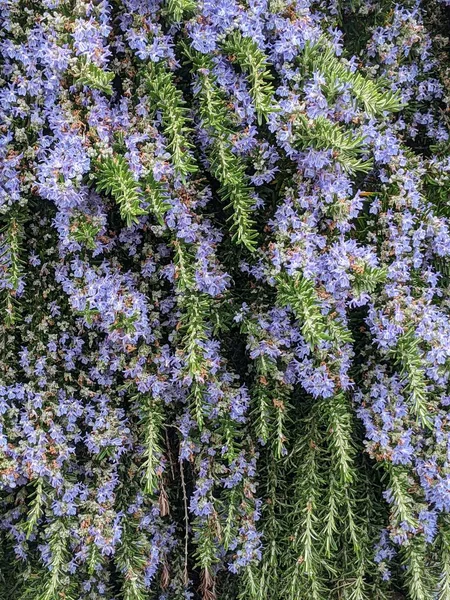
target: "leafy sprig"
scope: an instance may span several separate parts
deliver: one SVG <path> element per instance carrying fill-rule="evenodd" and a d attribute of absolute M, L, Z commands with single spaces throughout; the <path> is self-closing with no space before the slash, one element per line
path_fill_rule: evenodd
<path fill-rule="evenodd" d="M 104 192 L 112 195 L 118 205 L 120 213 L 128 227 L 137 222 L 140 216 L 146 214 L 146 210 L 142 208 L 142 204 L 143 200 L 141 191 L 138 183 L 135 179 L 124 157 L 118 154 L 106 157 L 98 161 L 98 165 L 96 173 L 96 187 L 99 192 Z"/>

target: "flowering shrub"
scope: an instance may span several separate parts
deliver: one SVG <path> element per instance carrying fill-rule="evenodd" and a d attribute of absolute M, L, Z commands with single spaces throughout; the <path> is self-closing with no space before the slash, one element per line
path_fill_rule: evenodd
<path fill-rule="evenodd" d="M 450 182 L 448 1 L 334 0 L 201 0 L 40 0 L 0 0 L 0 302 L 0 571 L 2 600 L 376 600 L 450 600 Z"/>

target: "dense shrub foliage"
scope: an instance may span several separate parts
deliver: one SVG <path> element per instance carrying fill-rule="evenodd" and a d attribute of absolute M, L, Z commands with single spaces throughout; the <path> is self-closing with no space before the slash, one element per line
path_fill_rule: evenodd
<path fill-rule="evenodd" d="M 0 599 L 5 600 L 407 600 L 450 600 L 450 265 L 449 2 L 370 0 L 111 0 L 0 0 L 0 301 Z"/>

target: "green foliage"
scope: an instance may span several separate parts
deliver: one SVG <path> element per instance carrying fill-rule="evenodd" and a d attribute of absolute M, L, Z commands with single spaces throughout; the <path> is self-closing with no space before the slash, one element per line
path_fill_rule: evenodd
<path fill-rule="evenodd" d="M 85 247 L 91 250 L 95 248 L 95 240 L 101 229 L 102 225 L 99 219 L 93 216 L 81 213 L 79 213 L 72 217 L 70 223 L 70 233 L 71 237 L 81 244 L 87 246 Z"/>
<path fill-rule="evenodd" d="M 328 508 L 323 518 L 324 524 L 321 538 L 325 540 L 324 549 L 329 576 L 338 580 L 348 598 L 348 588 L 352 587 L 352 597 L 359 600 L 368 597 L 368 593 L 366 578 L 373 566 L 367 555 L 367 548 L 370 544 L 366 531 L 366 525 L 361 516 L 358 504 L 358 485 L 360 476 L 356 469 L 356 445 L 354 441 L 354 426 L 351 408 L 344 394 L 338 394 L 322 405 L 326 415 L 326 423 L 327 443 L 330 454 L 329 481 L 326 496 Z M 346 566 L 340 573 L 338 565 L 340 559 Z"/>
<path fill-rule="evenodd" d="M 413 530 L 420 530 L 417 512 L 417 504 L 413 494 L 414 486 L 411 478 L 405 468 L 384 463 L 391 496 L 390 509 L 390 522 L 391 534 L 407 526 Z M 407 543 L 403 545 L 401 552 L 401 559 L 406 568 L 405 573 L 405 581 L 412 600 L 427 600 L 432 597 L 435 583 L 427 564 L 428 552 L 423 535 L 417 534 L 409 538 Z"/>
<path fill-rule="evenodd" d="M 146 176 L 143 182 L 143 189 L 146 195 L 146 200 L 149 206 L 149 211 L 154 215 L 161 226 L 165 225 L 164 217 L 165 213 L 169 210 L 170 206 L 164 199 L 164 188 L 161 182 L 156 181 L 152 173 L 150 171 Z"/>
<path fill-rule="evenodd" d="M 305 115 L 300 113 L 296 115 L 293 129 L 295 144 L 298 149 L 306 149 L 311 146 L 318 150 L 333 150 L 333 158 L 339 162 L 345 170 L 351 173 L 368 173 L 372 168 L 372 159 L 365 160 L 359 157 L 366 151 L 365 142 L 363 136 L 336 123 L 334 123 L 328 119 L 320 116 L 314 119 L 310 119 Z"/>
<path fill-rule="evenodd" d="M 372 548 L 377 527 L 374 522 L 375 514 L 371 496 L 365 483 L 363 467 L 357 461 L 359 443 L 355 439 L 354 418 L 351 404 L 344 394 L 340 393 L 332 397 L 310 404 L 307 412 L 298 422 L 298 437 L 290 459 L 291 469 L 287 479 L 292 481 L 286 492 L 286 501 L 290 507 L 288 521 L 283 526 L 285 534 L 291 541 L 291 546 L 283 555 L 281 567 L 282 579 L 280 598 L 291 600 L 300 598 L 362 600 L 384 597 L 378 581 L 374 584 L 373 577 L 375 573 Z M 364 490 L 365 506 L 358 504 Z"/>
<path fill-rule="evenodd" d="M 303 337 L 312 349 L 319 348 L 324 341 L 333 341 L 339 344 L 347 343 L 352 341 L 351 332 L 344 326 L 322 313 L 320 302 L 314 283 L 309 279 L 300 275 L 296 277 L 290 277 L 285 274 L 280 274 L 277 279 L 278 303 L 283 306 L 290 306 L 296 317 L 299 321 Z"/>
<path fill-rule="evenodd" d="M 184 17 L 188 16 L 194 13 L 196 9 L 196 4 L 194 0 L 166 0 L 165 12 L 171 22 L 178 23 L 182 21 Z"/>
<path fill-rule="evenodd" d="M 354 492 L 358 489 L 361 479 L 356 467 L 357 446 L 354 439 L 354 425 L 351 405 L 344 394 L 340 393 L 327 400 L 320 402 L 318 406 L 319 414 L 324 425 L 326 446 L 330 455 L 327 490 L 325 494 L 327 509 L 323 517 L 323 530 L 321 537 L 324 541 L 324 552 L 330 577 L 343 578 L 342 585 L 348 585 L 347 580 L 359 581 L 359 591 L 355 597 L 364 598 L 366 589 L 364 578 L 364 555 L 367 541 L 364 529 L 365 524 L 359 512 L 357 502 L 358 494 Z M 338 573 L 337 561 L 343 550 L 342 560 L 346 562 L 348 558 L 344 555 L 354 555 L 347 565 L 347 572 Z"/>
<path fill-rule="evenodd" d="M 428 566 L 427 553 L 427 548 L 424 540 L 414 539 L 402 550 L 403 560 L 406 565 L 406 571 L 405 576 L 411 600 L 429 600 L 433 597 L 434 587 L 433 575 Z"/>
<path fill-rule="evenodd" d="M 96 175 L 96 185 L 98 192 L 102 191 L 112 195 L 118 205 L 121 216 L 129 226 L 138 221 L 138 217 L 147 213 L 141 206 L 142 196 L 139 185 L 134 178 L 125 158 L 119 154 L 112 157 L 108 157 L 101 159 L 98 163 Z"/>
<path fill-rule="evenodd" d="M 379 284 L 383 283 L 385 281 L 387 273 L 387 268 L 383 267 L 373 267 L 365 264 L 353 266 L 354 275 L 353 276 L 352 287 L 356 295 L 360 295 L 362 293 L 373 293 Z"/>
<path fill-rule="evenodd" d="M 438 215 L 448 217 L 450 216 L 450 178 L 448 172 L 440 170 L 440 164 L 432 160 L 429 162 L 425 179 L 425 191 L 427 200 L 431 202 L 433 206 L 433 212 Z M 446 148 L 446 152 L 450 153 L 450 147 Z"/>
<path fill-rule="evenodd" d="M 23 250 L 22 246 L 25 234 L 24 225 L 27 216 L 22 212 L 18 211 L 14 211 L 4 219 L 6 222 L 0 230 L 0 268 L 3 272 L 3 277 L 7 283 L 7 287 L 0 292 L 3 305 L 3 316 L 4 320 L 7 325 L 13 325 L 17 320 L 20 314 L 20 304 L 17 297 L 24 272 Z"/>
<path fill-rule="evenodd" d="M 75 600 L 78 596 L 74 579 L 70 575 L 68 569 L 68 565 L 72 557 L 69 548 L 70 534 L 67 525 L 63 519 L 59 519 L 51 524 L 47 530 L 48 536 L 48 543 L 50 550 L 50 569 L 46 569 L 30 574 L 25 584 L 25 588 L 21 596 L 20 600 L 61 600 L 62 596 L 65 600 Z"/>
<path fill-rule="evenodd" d="M 137 529 L 130 519 L 126 519 L 124 523 L 120 546 L 117 551 L 116 558 L 116 563 L 123 577 L 122 590 L 124 600 L 147 600 L 148 596 L 148 591 L 145 587 L 143 578 L 143 574 L 147 561 L 148 542 L 145 535 Z"/>
<path fill-rule="evenodd" d="M 427 383 L 419 346 L 419 340 L 416 336 L 413 328 L 409 328 L 399 339 L 396 347 L 393 353 L 397 360 L 401 366 L 401 371 L 406 383 L 406 390 L 409 395 L 409 399 L 413 411 L 421 425 L 427 427 L 432 427 L 432 419 L 427 402 Z"/>
<path fill-rule="evenodd" d="M 325 600 L 327 596 L 323 578 L 323 567 L 320 549 L 321 542 L 320 537 L 321 526 L 319 508 L 323 492 L 324 477 L 321 457 L 323 450 L 320 445 L 320 435 L 317 421 L 310 416 L 302 421 L 303 434 L 297 443 L 293 456 L 297 468 L 295 474 L 292 505 L 289 521 L 289 529 L 291 533 L 292 546 L 289 555 L 290 561 L 285 574 L 287 588 L 285 596 L 287 600 L 295 600 L 300 594 L 313 600 Z"/>
<path fill-rule="evenodd" d="M 269 444 L 275 457 L 279 459 L 287 453 L 286 447 L 287 437 L 286 433 L 288 417 L 290 406 L 289 399 L 293 388 L 283 380 L 283 373 L 278 367 L 275 360 L 271 360 L 267 355 L 263 354 L 254 358 L 254 377 L 252 389 L 253 408 L 251 416 L 256 436 L 264 445 Z M 248 335 L 248 349 L 251 351 L 257 347 L 259 342 L 265 338 L 255 322 L 249 319 L 244 319 L 241 326 L 241 330 Z"/>
<path fill-rule="evenodd" d="M 262 515 L 262 523 L 264 539 L 264 545 L 261 563 L 257 565 L 250 565 L 243 574 L 242 591 L 239 598 L 243 600 L 270 600 L 273 596 L 274 589 L 281 591 L 286 548 L 289 542 L 284 527 L 283 510 L 286 506 L 283 496 L 286 487 L 284 461 L 274 460 L 272 451 L 263 452 L 263 458 L 260 462 L 260 467 L 266 475 L 264 489 L 259 493 L 263 500 Z"/>
<path fill-rule="evenodd" d="M 353 72 L 342 62 L 336 56 L 331 45 L 324 38 L 317 43 L 307 42 L 300 60 L 306 76 L 318 71 L 326 78 L 326 92 L 331 96 L 335 94 L 338 86 L 343 83 L 350 84 L 352 92 L 358 101 L 363 105 L 366 112 L 373 117 L 386 112 L 395 112 L 401 110 L 402 106 L 398 93 L 394 93 L 385 89 L 387 84 L 380 80 L 374 81 L 365 77 L 360 72 Z"/>
<path fill-rule="evenodd" d="M 249 83 L 250 91 L 258 117 L 258 123 L 261 124 L 263 120 L 267 118 L 269 114 L 274 112 L 273 87 L 271 83 L 272 75 L 269 69 L 268 60 L 264 53 L 258 47 L 257 43 L 249 37 L 244 37 L 239 31 L 234 31 L 227 39 L 223 45 L 224 50 L 229 54 L 231 61 L 237 63 L 247 76 Z"/>
<path fill-rule="evenodd" d="M 412 486 L 412 482 L 409 477 L 406 470 L 398 466 L 393 466 L 388 463 L 383 463 L 386 472 L 386 476 L 392 496 L 393 500 L 391 504 L 391 518 L 393 526 L 398 526 L 402 523 L 405 523 L 414 529 L 418 527 L 418 522 L 417 517 L 414 512 L 414 499 L 409 491 Z"/>
<path fill-rule="evenodd" d="M 31 496 L 30 508 L 27 519 L 24 524 L 24 529 L 27 539 L 29 538 L 43 513 L 43 503 L 44 499 L 43 482 L 42 478 L 38 478 L 33 484 L 34 490 Z"/>
<path fill-rule="evenodd" d="M 233 133 L 232 114 L 227 107 L 227 99 L 218 85 L 214 73 L 214 63 L 210 56 L 201 53 L 195 50 L 186 43 L 182 47 L 184 54 L 193 66 L 195 74 L 198 78 L 199 87 L 197 88 L 196 95 L 199 99 L 199 113 L 201 117 L 203 126 L 207 128 L 209 133 L 215 137 Z"/>
<path fill-rule="evenodd" d="M 238 161 L 227 145 L 223 144 L 219 141 L 215 149 L 215 155 L 211 165 L 212 171 L 219 179 L 221 171 L 226 174 L 222 179 L 224 185 L 219 191 L 224 201 L 228 203 L 226 208 L 233 211 L 232 215 L 227 219 L 232 221 L 231 229 L 233 233 L 233 239 L 244 245 L 251 252 L 255 251 L 257 244 L 257 233 L 254 227 L 254 222 L 251 215 L 255 201 L 250 194 L 250 189 L 243 181 L 244 178 L 243 167 L 238 165 Z"/>
<path fill-rule="evenodd" d="M 183 315 L 182 326 L 185 333 L 182 343 L 186 354 L 186 360 L 188 373 L 193 379 L 190 396 L 199 429 L 202 429 L 204 422 L 203 393 L 204 386 L 203 385 L 207 371 L 205 367 L 205 359 L 200 343 L 207 340 L 206 329 L 206 321 L 208 306 L 206 299 L 197 297 L 195 294 L 189 294 L 183 299 L 183 303 L 185 311 Z"/>
<path fill-rule="evenodd" d="M 176 267 L 176 276 L 179 289 L 178 303 L 182 311 L 179 327 L 182 333 L 182 345 L 186 358 L 187 372 L 193 381 L 190 392 L 190 398 L 199 429 L 203 429 L 204 419 L 203 394 L 205 377 L 207 376 L 208 370 L 201 344 L 208 339 L 207 324 L 209 313 L 209 301 L 206 295 L 198 293 L 194 288 L 194 281 L 192 261 L 193 257 L 186 245 L 177 241 L 175 248 L 174 262 Z"/>
<path fill-rule="evenodd" d="M 156 493 L 160 486 L 160 468 L 161 456 L 163 453 L 161 440 L 162 438 L 162 430 L 164 419 L 164 415 L 163 408 L 160 401 L 147 395 L 148 396 L 139 396 L 142 413 L 141 425 L 144 443 L 144 453 L 145 461 L 143 465 L 144 489 L 146 493 L 152 495 Z"/>
<path fill-rule="evenodd" d="M 295 279 L 287 276 L 280 275 L 278 279 L 278 299 L 280 304 L 285 306 L 289 305 L 300 322 L 302 334 L 306 342 L 313 348 L 319 346 L 322 341 L 330 339 L 327 330 L 325 318 L 321 311 L 320 303 L 316 295 L 314 283 L 310 279 L 300 276 Z"/>
<path fill-rule="evenodd" d="M 194 556 L 197 564 L 202 570 L 203 584 L 207 590 L 213 585 L 211 567 L 218 561 L 216 555 L 217 524 L 217 514 L 211 515 L 206 524 L 203 520 L 197 519 L 193 525 L 193 529 L 197 534 L 197 542 Z"/>
<path fill-rule="evenodd" d="M 439 545 L 441 552 L 441 559 L 440 570 L 441 574 L 439 578 L 437 600 L 450 600 L 450 525 L 447 516 L 443 517 L 443 521 L 440 533 Z"/>
<path fill-rule="evenodd" d="M 234 240 L 243 245 L 252 252 L 256 249 L 257 233 L 252 215 L 255 201 L 251 194 L 251 189 L 245 172 L 247 167 L 232 150 L 233 147 L 230 138 L 233 132 L 233 128 L 227 108 L 227 102 L 216 82 L 213 72 L 213 63 L 211 58 L 184 46 L 185 53 L 196 68 L 199 84 L 197 95 L 199 102 L 199 110 L 203 125 L 207 130 L 212 142 L 209 148 L 210 170 L 213 176 L 220 182 L 221 186 L 219 193 L 224 201 L 228 203 L 226 207 L 231 213 L 229 219 Z"/>
<path fill-rule="evenodd" d="M 114 73 L 110 72 L 104 71 L 92 62 L 88 62 L 86 58 L 82 57 L 78 61 L 76 69 L 76 81 L 80 84 L 102 92 L 108 95 L 112 95 L 113 90 L 111 84 L 114 78 Z"/>
<path fill-rule="evenodd" d="M 189 173 L 197 172 L 197 166 L 191 152 L 194 146 L 189 139 L 191 132 L 190 121 L 182 92 L 175 84 L 174 75 L 159 64 L 150 64 L 146 80 L 150 97 L 161 112 L 164 132 L 168 139 L 167 149 L 171 154 L 172 163 L 177 173 L 184 179 Z"/>

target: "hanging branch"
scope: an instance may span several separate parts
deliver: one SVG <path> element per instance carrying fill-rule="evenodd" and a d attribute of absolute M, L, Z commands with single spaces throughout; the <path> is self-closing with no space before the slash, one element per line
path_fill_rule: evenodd
<path fill-rule="evenodd" d="M 125 221 L 128 227 L 138 222 L 138 217 L 148 212 L 141 207 L 142 199 L 140 188 L 133 176 L 124 157 L 120 155 L 115 155 L 112 157 L 107 157 L 99 161 L 96 176 L 96 187 L 99 192 L 104 192 L 112 195 L 118 205 L 121 216 Z"/>
<path fill-rule="evenodd" d="M 315 72 L 320 72 L 325 78 L 328 91 L 332 94 L 341 83 L 350 83 L 352 93 L 363 106 L 365 111 L 371 116 L 381 115 L 385 112 L 399 112 L 403 106 L 400 100 L 399 94 L 388 90 L 388 82 L 380 80 L 374 81 L 365 77 L 359 72 L 353 72 L 342 62 L 337 58 L 331 45 L 324 38 L 315 43 L 307 41 L 304 50 L 300 56 L 299 61 L 305 74 L 310 75 Z"/>

